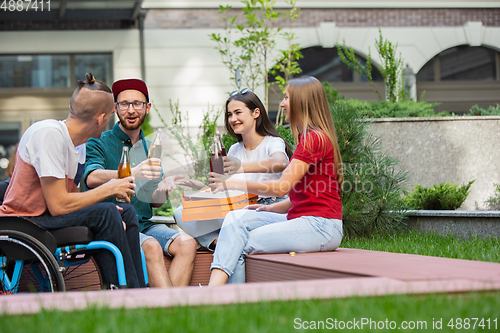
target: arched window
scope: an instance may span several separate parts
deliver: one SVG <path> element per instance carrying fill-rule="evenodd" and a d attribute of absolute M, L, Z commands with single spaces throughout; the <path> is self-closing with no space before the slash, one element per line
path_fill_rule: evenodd
<path fill-rule="evenodd" d="M 324 48 L 320 46 L 313 46 L 301 50 L 303 57 L 297 61 L 302 71 L 298 76 L 302 76 L 306 75 L 315 77 L 322 82 L 329 82 L 333 84 L 335 89 L 338 89 L 340 93 L 348 98 L 358 98 L 364 100 L 367 95 L 369 99 L 374 99 L 372 95 L 376 96 L 371 87 L 367 84 L 368 79 L 349 69 L 342 61 L 339 56 L 336 48 Z M 281 100 L 283 96 L 276 85 L 269 90 L 269 116 L 274 120 Z M 382 75 L 376 67 L 372 64 L 372 77 L 374 81 L 383 81 Z M 356 56 L 361 63 L 366 64 L 366 59 L 359 55 Z M 349 87 L 343 90 L 347 86 Z"/>
<path fill-rule="evenodd" d="M 323 82 L 327 81 L 332 83 L 339 82 L 367 82 L 367 78 L 360 75 L 352 71 L 343 63 L 338 55 L 337 48 L 325 48 L 318 46 L 304 48 L 301 51 L 304 57 L 298 61 L 302 71 L 301 75 L 308 75 L 316 77 L 319 80 Z M 373 71 L 372 76 L 374 81 L 382 81 L 382 77 L 377 68 L 373 66 Z M 364 64 L 366 63 L 366 59 L 358 55 L 358 59 Z"/>
<path fill-rule="evenodd" d="M 497 72 L 498 72 L 499 52 L 486 47 L 474 47 L 466 45 L 453 47 L 441 52 L 424 65 L 417 74 L 417 81 L 492 81 L 499 80 Z"/>

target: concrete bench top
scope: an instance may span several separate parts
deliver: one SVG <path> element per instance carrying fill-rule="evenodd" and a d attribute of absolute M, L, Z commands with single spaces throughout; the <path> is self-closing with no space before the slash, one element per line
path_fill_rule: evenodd
<path fill-rule="evenodd" d="M 409 216 L 434 216 L 441 217 L 439 216 L 454 217 L 492 217 L 496 218 L 500 217 L 500 211 L 477 211 L 455 210 L 408 210 Z"/>
<path fill-rule="evenodd" d="M 175 221 L 173 217 L 171 216 L 153 216 L 151 219 L 152 222 L 156 223 L 171 224 L 175 224 Z"/>

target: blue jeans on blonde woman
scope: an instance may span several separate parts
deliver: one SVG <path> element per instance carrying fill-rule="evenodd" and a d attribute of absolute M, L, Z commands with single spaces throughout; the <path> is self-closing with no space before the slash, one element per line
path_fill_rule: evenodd
<path fill-rule="evenodd" d="M 177 225 L 184 231 L 188 234 L 196 239 L 200 244 L 202 246 L 208 249 L 210 249 L 212 242 L 219 236 L 219 232 L 224 220 L 222 218 L 198 221 L 190 221 L 186 222 L 182 221 L 182 211 L 183 207 L 179 206 L 174 212 L 174 218 Z M 269 197 L 271 198 L 260 198 L 258 201 L 259 204 L 269 205 L 284 200 L 284 198 Z"/>
<path fill-rule="evenodd" d="M 342 238 L 342 221 L 338 220 L 312 216 L 305 216 L 287 221 L 286 214 L 281 214 L 269 212 L 260 212 L 253 210 L 240 210 L 230 212 L 226 217 L 222 226 L 215 251 L 211 269 L 217 268 L 229 275 L 228 283 L 245 283 L 245 270 L 244 255 L 251 254 L 301 252 L 333 251 L 340 245 Z"/>

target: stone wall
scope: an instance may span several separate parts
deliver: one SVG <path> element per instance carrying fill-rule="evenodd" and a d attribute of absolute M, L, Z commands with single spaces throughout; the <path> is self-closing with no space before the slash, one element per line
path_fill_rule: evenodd
<path fill-rule="evenodd" d="M 444 182 L 458 183 L 463 184 L 475 179 L 475 183 L 471 186 L 471 193 L 460 209 L 467 210 L 480 210 L 486 208 L 485 201 L 494 194 L 494 183 L 500 183 L 500 117 L 491 116 L 487 117 L 455 117 L 433 118 L 396 118 L 378 119 L 371 126 L 371 132 L 380 138 L 383 151 L 400 160 L 397 168 L 410 171 L 411 175 L 407 188 L 413 189 L 415 183 L 427 187 Z"/>

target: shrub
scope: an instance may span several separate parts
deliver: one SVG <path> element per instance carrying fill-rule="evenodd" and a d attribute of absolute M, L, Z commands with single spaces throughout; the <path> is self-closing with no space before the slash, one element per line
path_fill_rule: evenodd
<path fill-rule="evenodd" d="M 156 216 L 173 216 L 174 212 L 174 210 L 170 202 L 170 199 L 168 199 L 161 207 L 157 208 L 153 208 L 153 215 Z"/>
<path fill-rule="evenodd" d="M 440 104 L 438 103 L 428 103 L 423 101 L 415 102 L 411 101 L 393 102 L 386 101 L 374 102 L 366 102 L 353 99 L 343 101 L 339 99 L 339 102 L 358 109 L 362 117 L 371 118 L 392 118 L 415 117 L 429 117 L 450 116 L 451 114 L 447 112 L 436 113 L 434 107 Z"/>
<path fill-rule="evenodd" d="M 500 115 L 500 105 L 493 106 L 489 106 L 487 110 L 480 108 L 477 104 L 471 107 L 469 114 L 464 114 L 467 116 L 487 116 L 496 115 L 496 116 Z"/>
<path fill-rule="evenodd" d="M 409 208 L 420 210 L 454 210 L 459 208 L 465 200 L 470 192 L 470 188 L 474 181 L 474 179 L 467 184 L 462 185 L 450 183 L 443 183 L 426 188 L 418 184 L 415 186 L 415 190 L 409 194 L 405 195 L 404 201 L 405 200 Z"/>
<path fill-rule="evenodd" d="M 346 237 L 369 236 L 376 234 L 387 234 L 402 230 L 406 227 L 404 205 L 400 199 L 403 185 L 408 176 L 407 172 L 394 170 L 398 161 L 381 152 L 380 141 L 367 131 L 371 123 L 365 119 L 361 109 L 351 103 L 335 97 L 333 90 L 329 84 L 325 84 L 325 90 L 329 99 L 333 119 L 336 127 L 340 151 L 343 160 L 344 186 L 342 193 L 344 233 Z"/>
<path fill-rule="evenodd" d="M 489 210 L 500 210 L 500 184 L 494 183 L 495 188 L 495 192 L 493 196 L 489 198 L 486 202 L 487 205 Z"/>

